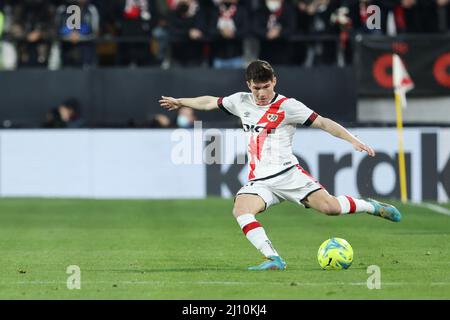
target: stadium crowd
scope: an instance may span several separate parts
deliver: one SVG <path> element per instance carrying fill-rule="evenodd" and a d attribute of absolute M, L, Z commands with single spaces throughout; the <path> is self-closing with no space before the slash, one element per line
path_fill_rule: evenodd
<path fill-rule="evenodd" d="M 392 35 L 404 33 L 442 33 L 450 31 L 450 0 L 193 0 L 0 0 L 0 32 L 3 69 L 11 69 L 25 67 L 47 67 L 54 69 L 66 67 L 119 66 L 159 66 L 166 68 L 173 66 L 211 66 L 217 68 L 242 68 L 246 60 L 257 58 L 269 60 L 275 65 L 297 65 L 312 66 L 320 64 L 349 64 L 352 59 L 350 40 L 358 33 Z M 380 7 L 381 29 L 368 29 L 366 22 L 371 15 L 367 8 L 374 4 Z M 71 5 L 79 5 L 81 16 L 79 29 L 70 29 L 67 21 L 72 17 Z"/>

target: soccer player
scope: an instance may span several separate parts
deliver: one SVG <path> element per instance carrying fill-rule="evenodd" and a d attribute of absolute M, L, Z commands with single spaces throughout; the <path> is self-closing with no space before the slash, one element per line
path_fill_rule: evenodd
<path fill-rule="evenodd" d="M 353 135 L 342 126 L 330 119 L 322 117 L 299 101 L 274 92 L 277 81 L 273 68 L 267 61 L 257 60 L 249 64 L 246 70 L 246 81 L 251 93 L 239 92 L 224 98 L 209 96 L 204 96 L 193 98 L 175 98 L 162 96 L 159 102 L 161 106 L 169 110 L 175 110 L 181 107 L 188 107 L 198 110 L 210 110 L 218 108 L 227 114 L 236 116 L 241 119 L 248 145 L 249 172 L 248 181 L 237 193 L 234 204 L 233 214 L 246 237 L 267 259 L 262 264 L 249 268 L 249 270 L 284 270 L 286 265 L 273 246 L 264 229 L 255 217 L 259 213 L 284 200 L 293 202 L 329 215 L 342 215 L 364 212 L 396 222 L 401 220 L 401 213 L 393 206 L 370 199 L 359 199 L 344 195 L 335 197 L 329 194 L 319 182 L 300 166 L 292 151 L 292 142 L 297 124 L 320 129 L 348 142 L 358 151 L 365 152 L 370 156 L 375 156 L 374 150 Z"/>

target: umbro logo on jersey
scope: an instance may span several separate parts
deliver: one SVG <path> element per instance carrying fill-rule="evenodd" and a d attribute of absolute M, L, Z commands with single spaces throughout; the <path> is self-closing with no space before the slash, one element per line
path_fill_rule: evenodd
<path fill-rule="evenodd" d="M 274 122 L 278 119 L 278 115 L 276 114 L 269 114 L 268 113 L 267 118 L 270 122 Z"/>
<path fill-rule="evenodd" d="M 244 117 L 249 117 L 250 115 L 250 111 L 249 113 L 248 111 L 244 113 Z"/>

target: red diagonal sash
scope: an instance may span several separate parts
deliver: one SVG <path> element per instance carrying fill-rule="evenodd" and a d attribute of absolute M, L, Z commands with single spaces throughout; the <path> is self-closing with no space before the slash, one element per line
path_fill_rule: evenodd
<path fill-rule="evenodd" d="M 256 167 L 256 159 L 259 160 L 261 159 L 261 153 L 266 139 L 268 134 L 272 132 L 272 130 L 278 127 L 285 117 L 285 111 L 278 112 L 280 108 L 282 103 L 288 99 L 285 97 L 272 104 L 269 108 L 257 123 L 257 124 L 261 124 L 266 123 L 266 124 L 260 133 L 255 137 L 251 136 L 249 144 L 250 164 L 250 170 L 248 179 L 250 180 L 255 178 L 254 172 Z"/>

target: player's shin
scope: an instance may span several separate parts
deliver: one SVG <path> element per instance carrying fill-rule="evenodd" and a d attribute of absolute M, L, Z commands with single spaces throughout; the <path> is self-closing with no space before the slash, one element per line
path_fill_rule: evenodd
<path fill-rule="evenodd" d="M 266 257 L 273 256 L 279 256 L 275 249 L 273 247 L 271 242 L 268 238 L 264 229 L 259 222 L 255 219 L 254 215 L 249 213 L 250 214 L 244 214 L 237 217 L 237 221 L 239 225 L 249 241 Z"/>
<path fill-rule="evenodd" d="M 375 209 L 374 209 L 373 205 L 368 202 L 364 200 L 355 198 L 348 196 L 339 196 L 335 198 L 338 200 L 338 201 L 341 208 L 341 214 L 347 214 L 358 213 L 362 212 L 373 213 Z"/>

